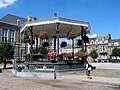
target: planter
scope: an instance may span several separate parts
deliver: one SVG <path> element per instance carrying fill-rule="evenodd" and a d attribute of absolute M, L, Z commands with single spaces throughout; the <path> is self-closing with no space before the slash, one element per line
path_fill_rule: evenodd
<path fill-rule="evenodd" d="M 2 69 L 0 67 L 0 73 L 2 73 Z"/>
<path fill-rule="evenodd" d="M 72 31 L 70 31 L 69 33 L 68 31 L 67 38 L 68 39 L 74 39 L 76 37 L 76 33 Z"/>
<path fill-rule="evenodd" d="M 57 61 L 55 60 L 51 60 L 52 63 L 57 63 Z"/>
<path fill-rule="evenodd" d="M 40 38 L 43 39 L 47 39 L 48 37 L 48 33 L 44 31 L 42 32 L 40 32 Z"/>

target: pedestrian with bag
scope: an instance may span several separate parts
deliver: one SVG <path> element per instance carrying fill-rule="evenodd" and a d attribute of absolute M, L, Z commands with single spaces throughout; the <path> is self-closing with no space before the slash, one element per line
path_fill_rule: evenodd
<path fill-rule="evenodd" d="M 87 79 L 92 79 L 92 77 L 90 77 L 90 73 L 92 70 L 92 66 L 90 60 L 89 56 L 88 58 L 87 56 L 86 64 L 85 69 L 86 67 L 86 71 Z"/>

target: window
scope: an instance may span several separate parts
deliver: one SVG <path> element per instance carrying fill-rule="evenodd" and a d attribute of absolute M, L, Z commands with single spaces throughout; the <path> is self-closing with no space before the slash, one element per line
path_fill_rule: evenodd
<path fill-rule="evenodd" d="M 8 39 L 7 40 L 8 36 L 8 29 L 6 28 L 2 28 L 2 41 L 5 41 L 5 43 Z"/>
<path fill-rule="evenodd" d="M 116 43 L 115 41 L 114 46 L 118 46 L 119 45 L 117 41 Z"/>
<path fill-rule="evenodd" d="M 96 50 L 98 50 L 98 46 L 96 46 Z"/>
<path fill-rule="evenodd" d="M 15 38 L 15 30 L 11 29 L 10 30 L 10 41 L 13 42 L 14 42 Z"/>
<path fill-rule="evenodd" d="M 103 46 L 103 51 L 105 51 L 105 46 Z"/>

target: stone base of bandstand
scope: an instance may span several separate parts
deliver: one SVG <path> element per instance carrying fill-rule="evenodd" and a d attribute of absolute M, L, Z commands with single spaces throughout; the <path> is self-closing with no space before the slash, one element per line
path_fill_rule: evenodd
<path fill-rule="evenodd" d="M 13 69 L 12 71 L 15 76 L 26 77 L 40 78 L 44 78 L 55 79 L 59 76 L 64 75 L 69 73 L 80 72 L 78 71 L 83 70 L 84 66 L 83 63 L 79 62 L 71 61 L 67 62 L 54 63 L 48 62 L 41 62 L 37 63 L 39 62 L 35 63 L 36 62 L 32 63 L 29 63 L 27 64 L 28 70 L 24 69 L 20 70 Z"/>
<path fill-rule="evenodd" d="M 14 69 L 12 71 L 15 76 L 23 77 L 27 77 L 38 78 L 45 78 L 52 79 L 56 79 L 56 75 L 55 74 L 57 73 L 53 72 L 45 72 L 47 71 L 43 72 L 28 72 L 30 71 L 26 72 L 22 71 L 20 72 Z"/>

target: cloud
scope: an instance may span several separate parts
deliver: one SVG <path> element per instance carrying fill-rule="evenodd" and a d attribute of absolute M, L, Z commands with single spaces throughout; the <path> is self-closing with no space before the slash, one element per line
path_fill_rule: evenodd
<path fill-rule="evenodd" d="M 15 1 L 18 1 L 16 0 L 0 0 L 0 9 L 3 8 L 5 8 L 10 5 L 14 4 Z"/>
<path fill-rule="evenodd" d="M 89 38 L 95 38 L 99 36 L 96 34 L 91 34 L 93 35 L 88 35 Z"/>

